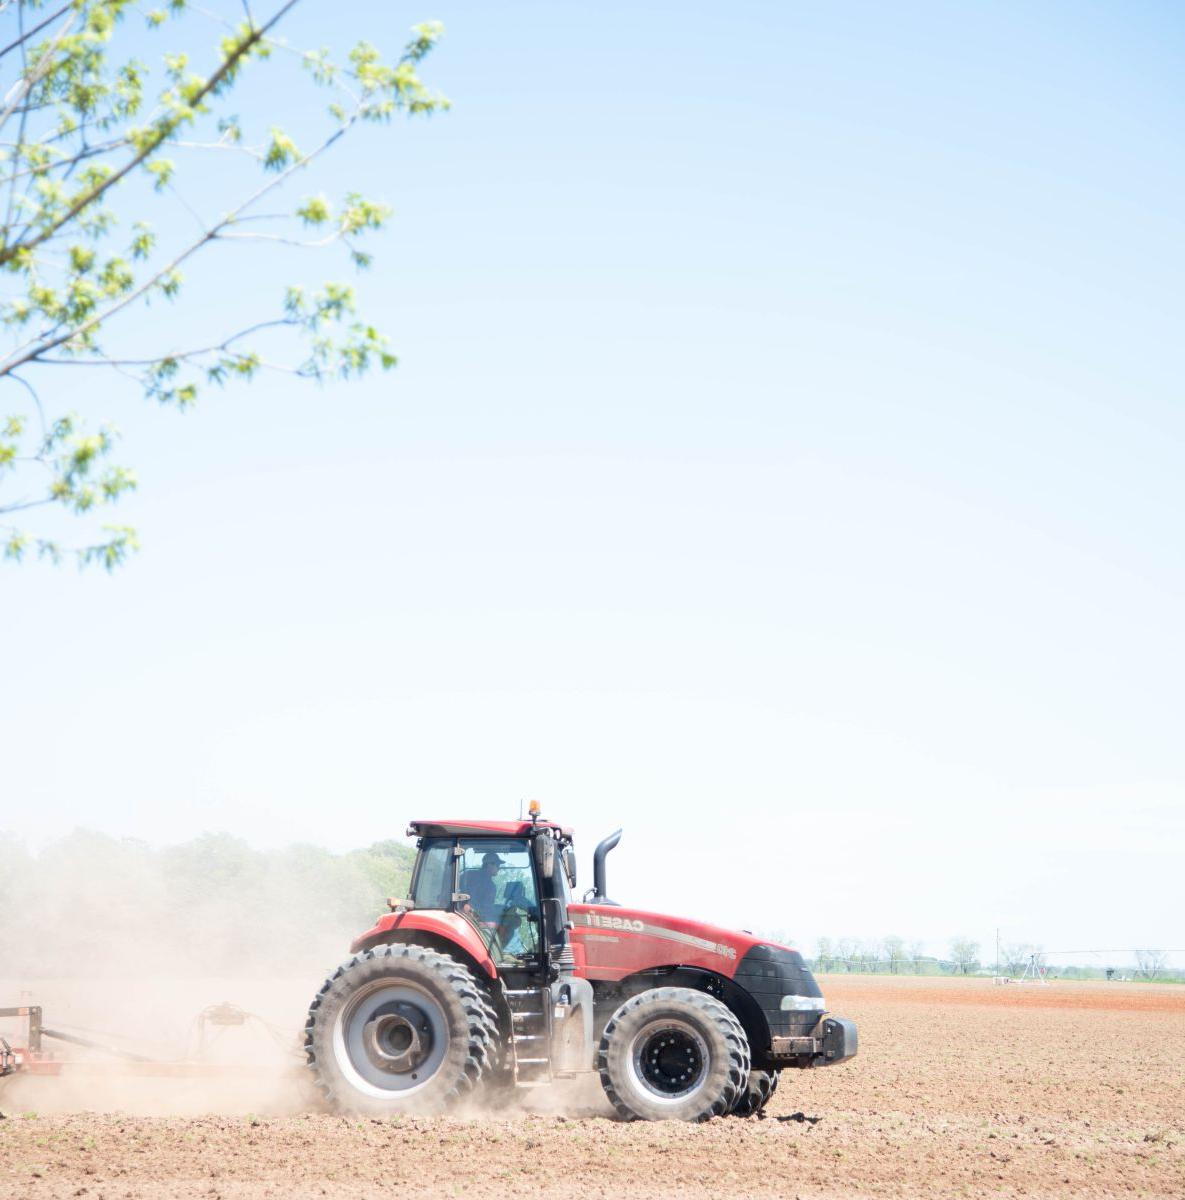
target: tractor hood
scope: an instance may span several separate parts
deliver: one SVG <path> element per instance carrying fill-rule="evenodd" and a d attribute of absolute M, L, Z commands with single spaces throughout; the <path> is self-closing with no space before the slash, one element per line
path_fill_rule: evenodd
<path fill-rule="evenodd" d="M 619 979 L 638 970 L 673 964 L 700 966 L 732 979 L 741 965 L 755 958 L 776 960 L 790 966 L 800 985 L 793 989 L 803 995 L 819 995 L 816 983 L 796 950 L 744 932 L 674 916 L 618 906 L 574 903 L 568 906 L 578 970 L 581 964 L 579 950 L 583 949 L 584 964 L 589 978 Z"/>
<path fill-rule="evenodd" d="M 575 932 L 596 930 L 596 935 L 616 933 L 633 933 L 658 938 L 682 945 L 695 947 L 729 960 L 739 959 L 754 946 L 769 943 L 749 933 L 684 918 L 614 905 L 573 904 L 568 906 Z"/>

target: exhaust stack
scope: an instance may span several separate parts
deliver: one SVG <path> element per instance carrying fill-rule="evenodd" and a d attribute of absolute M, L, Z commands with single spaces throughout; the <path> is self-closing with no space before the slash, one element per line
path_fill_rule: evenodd
<path fill-rule="evenodd" d="M 591 902 L 601 904 L 615 904 L 607 897 L 605 873 L 605 860 L 608 853 L 618 845 L 622 835 L 622 830 L 618 829 L 599 843 L 594 853 L 593 876 L 594 885 Z"/>

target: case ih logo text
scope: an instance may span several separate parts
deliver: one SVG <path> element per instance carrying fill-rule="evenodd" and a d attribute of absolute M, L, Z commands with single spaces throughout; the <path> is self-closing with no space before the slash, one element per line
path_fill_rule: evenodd
<path fill-rule="evenodd" d="M 634 932 L 678 942 L 698 948 L 734 961 L 738 955 L 734 947 L 661 926 L 648 925 L 640 920 L 617 916 L 608 916 L 595 913 L 585 913 L 584 917 L 586 924 L 596 928 Z"/>
<path fill-rule="evenodd" d="M 614 916 L 610 917 L 590 913 L 585 915 L 589 925 L 601 928 L 620 930 L 628 930 L 639 933 L 644 931 L 643 921 Z"/>

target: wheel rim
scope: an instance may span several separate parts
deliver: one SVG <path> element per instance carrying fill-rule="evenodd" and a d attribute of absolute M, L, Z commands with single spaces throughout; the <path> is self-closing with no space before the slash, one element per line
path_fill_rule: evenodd
<path fill-rule="evenodd" d="M 706 1079 L 710 1063 L 710 1053 L 705 1039 L 693 1026 L 680 1020 L 663 1018 L 648 1023 L 635 1035 L 630 1048 L 630 1062 L 635 1083 L 652 1098 L 665 1103 L 677 1103 L 698 1091 Z"/>
<path fill-rule="evenodd" d="M 448 1018 L 440 1002 L 425 990 L 406 981 L 379 981 L 361 989 L 344 1005 L 335 1022 L 333 1034 L 334 1057 L 343 1076 L 358 1092 L 382 1099 L 415 1091 L 426 1085 L 440 1067 L 449 1046 Z"/>

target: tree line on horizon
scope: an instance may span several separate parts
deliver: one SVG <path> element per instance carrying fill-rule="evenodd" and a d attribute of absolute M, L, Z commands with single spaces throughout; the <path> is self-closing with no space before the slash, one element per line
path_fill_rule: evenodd
<path fill-rule="evenodd" d="M 1010 977 L 1023 975 L 1026 970 L 1034 970 L 1048 978 L 1130 978 L 1145 981 L 1185 981 L 1185 974 L 1172 968 L 1164 951 L 1152 949 L 1133 949 L 1135 967 L 1098 966 L 1077 964 L 1051 965 L 1042 946 L 1021 942 L 1001 944 L 998 964 L 993 956 L 983 956 L 979 942 L 966 937 L 950 938 L 947 959 L 928 954 L 923 943 L 891 935 L 880 939 L 837 938 L 821 937 L 817 940 L 815 954 L 809 961 L 813 970 L 824 973 L 837 972 L 927 975 L 973 975 L 989 970 Z"/>

